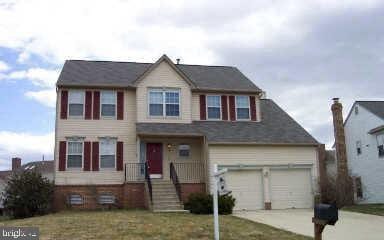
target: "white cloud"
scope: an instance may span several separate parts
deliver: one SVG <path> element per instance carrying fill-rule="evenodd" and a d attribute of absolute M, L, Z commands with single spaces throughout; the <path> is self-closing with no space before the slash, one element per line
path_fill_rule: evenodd
<path fill-rule="evenodd" d="M 148 1 L 134 0 L 128 1 L 112 0 L 108 1 L 86 0 L 79 1 L 75 0 L 59 1 L 31 0 L 27 1 L 12 1 L 8 4 L 0 5 L 0 46 L 18 49 L 23 53 L 19 56 L 19 62 L 27 61 L 31 53 L 61 64 L 65 58 L 98 58 L 118 60 L 151 61 L 165 52 L 173 58 L 180 57 L 190 63 L 211 63 L 215 61 L 215 54 L 208 45 L 223 41 L 235 44 L 251 44 L 257 47 L 262 47 L 274 43 L 281 43 L 281 37 L 293 40 L 306 33 L 308 29 L 304 21 L 297 21 L 301 17 L 320 12 L 354 8 L 364 9 L 373 7 L 378 1 L 355 0 L 341 3 L 323 0 L 313 1 L 244 1 L 234 3 L 230 1 Z M 221 20 L 212 26 L 208 22 L 216 20 Z M 185 24 L 191 16 L 193 23 Z"/>
<path fill-rule="evenodd" d="M 3 169 L 9 168 L 11 165 L 11 158 L 17 156 L 23 158 L 23 163 L 33 161 L 41 160 L 42 155 L 45 155 L 47 160 L 52 159 L 54 148 L 54 132 L 49 133 L 41 135 L 36 135 L 28 133 L 22 133 L 6 131 L 0 131 L 0 168 Z"/>
<path fill-rule="evenodd" d="M 0 72 L 4 72 L 10 69 L 9 65 L 3 61 L 0 61 Z"/>
<path fill-rule="evenodd" d="M 59 72 L 59 70 L 54 70 L 39 68 L 31 68 L 27 70 L 17 71 L 16 71 L 9 73 L 7 77 L 10 79 L 25 79 L 30 81 L 35 85 L 40 87 L 49 88 L 53 88 L 58 78 Z"/>
<path fill-rule="evenodd" d="M 48 90 L 33 91 L 29 91 L 25 93 L 26 98 L 27 97 L 35 100 L 46 106 L 55 108 L 54 107 L 56 106 L 56 93 L 55 89 L 46 89 Z"/>

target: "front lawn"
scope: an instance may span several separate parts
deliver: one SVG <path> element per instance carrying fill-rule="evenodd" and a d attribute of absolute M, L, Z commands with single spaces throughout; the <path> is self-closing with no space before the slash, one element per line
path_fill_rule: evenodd
<path fill-rule="evenodd" d="M 18 220 L 9 220 L 0 222 L 0 226 L 35 226 L 40 228 L 40 239 L 106 239 L 110 240 L 119 239 L 213 239 L 213 220 L 211 215 L 195 215 L 184 213 L 152 213 L 148 211 L 134 210 L 117 210 L 113 211 L 71 211 L 52 214 L 44 216 Z M 270 226 L 231 216 L 220 216 L 221 234 L 221 239 L 247 239 L 270 240 L 274 239 L 279 240 L 306 239 L 311 239 L 311 238 L 299 235 L 271 227 Z"/>
<path fill-rule="evenodd" d="M 358 212 L 368 214 L 378 215 L 380 216 L 384 216 L 384 204 L 364 204 L 360 205 L 356 205 L 345 207 L 344 207 L 341 209 L 347 211 Z"/>

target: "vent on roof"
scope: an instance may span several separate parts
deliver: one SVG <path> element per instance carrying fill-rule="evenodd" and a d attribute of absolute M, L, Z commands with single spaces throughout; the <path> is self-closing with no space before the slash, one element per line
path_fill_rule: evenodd
<path fill-rule="evenodd" d="M 180 62 L 180 58 L 177 58 L 176 61 L 178 65 Z"/>

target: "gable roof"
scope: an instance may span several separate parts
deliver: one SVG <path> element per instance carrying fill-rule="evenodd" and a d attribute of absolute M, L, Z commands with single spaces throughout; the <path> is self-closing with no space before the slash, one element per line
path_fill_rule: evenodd
<path fill-rule="evenodd" d="M 162 135 L 166 134 L 173 135 L 206 136 L 208 143 L 244 143 L 267 144 L 274 144 L 317 145 L 318 143 L 311 135 L 274 102 L 268 99 L 262 99 L 260 105 L 263 120 L 260 122 L 241 122 L 219 121 L 195 121 L 191 124 L 147 123 L 137 123 L 136 126 L 137 133 L 140 135 Z"/>
<path fill-rule="evenodd" d="M 148 67 L 146 71 L 137 79 L 133 82 L 136 87 L 138 83 L 144 78 L 152 71 L 162 62 L 164 61 L 169 64 L 169 66 L 183 78 L 191 87 L 195 87 L 195 84 L 178 68 L 176 66 L 166 55 L 164 55 L 159 59 L 155 62 L 155 63 Z"/>
<path fill-rule="evenodd" d="M 356 105 L 360 105 L 361 106 L 370 112 L 382 119 L 384 119 L 384 101 L 365 101 L 360 100 L 362 101 L 355 101 L 349 111 L 344 121 L 344 125 L 346 124 L 353 111 L 353 110 Z"/>
<path fill-rule="evenodd" d="M 165 54 L 155 63 L 120 62 L 104 61 L 68 60 L 65 63 L 58 79 L 57 86 L 72 87 L 114 87 L 135 88 L 136 81 L 149 72 L 155 65 L 164 60 L 166 60 L 185 80 L 191 84 L 192 90 L 214 90 L 246 92 L 251 92 L 258 93 L 262 91 L 235 67 L 225 66 L 188 65 L 184 64 L 174 64 Z"/>
<path fill-rule="evenodd" d="M 384 119 L 384 101 L 356 101 L 356 103 L 362 106 L 372 113 L 379 117 L 379 118 Z"/>

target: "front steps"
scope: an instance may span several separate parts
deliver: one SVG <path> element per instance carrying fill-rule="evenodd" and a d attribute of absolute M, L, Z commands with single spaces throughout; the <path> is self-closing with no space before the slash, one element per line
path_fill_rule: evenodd
<path fill-rule="evenodd" d="M 152 185 L 152 208 L 154 212 L 186 212 L 183 208 L 183 204 L 180 202 L 176 192 L 176 190 L 172 182 L 169 180 L 151 179 Z"/>

